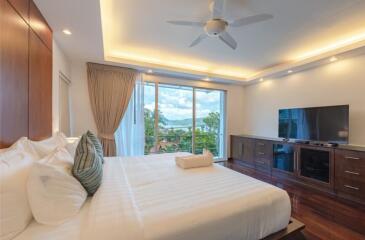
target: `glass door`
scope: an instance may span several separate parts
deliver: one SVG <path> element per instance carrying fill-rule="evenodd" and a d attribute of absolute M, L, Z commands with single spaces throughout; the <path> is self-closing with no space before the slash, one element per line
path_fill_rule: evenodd
<path fill-rule="evenodd" d="M 203 152 L 203 149 L 207 149 L 211 151 L 215 157 L 222 158 L 224 157 L 225 142 L 224 135 L 225 130 L 224 127 L 224 96 L 225 98 L 224 92 L 219 90 L 199 89 L 195 89 L 195 134 L 194 149 L 196 154 L 199 154 Z"/>
<path fill-rule="evenodd" d="M 295 146 L 291 144 L 283 144 L 275 143 L 277 144 L 273 144 L 273 168 L 276 169 L 280 170 L 285 172 L 294 174 L 295 170 L 295 164 L 296 160 L 295 157 L 296 155 Z"/>
<path fill-rule="evenodd" d="M 225 91 L 221 90 L 206 89 L 179 85 L 146 82 L 144 90 L 144 110 L 145 132 L 145 154 L 156 153 L 183 152 L 188 152 L 200 154 L 206 149 L 210 150 L 216 159 L 224 159 L 226 155 L 225 122 Z"/>
<path fill-rule="evenodd" d="M 193 152 L 192 146 L 193 130 L 193 88 L 191 87 L 163 84 L 158 84 L 158 119 L 157 152 L 161 153 L 172 152 Z"/>

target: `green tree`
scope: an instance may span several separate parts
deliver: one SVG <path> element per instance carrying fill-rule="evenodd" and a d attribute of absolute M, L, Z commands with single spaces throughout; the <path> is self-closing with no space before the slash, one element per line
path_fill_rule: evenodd
<path fill-rule="evenodd" d="M 158 134 L 159 138 L 160 152 L 170 152 L 185 151 L 192 152 L 192 128 L 182 129 L 166 128 L 168 120 L 159 110 L 159 123 Z M 211 112 L 208 116 L 203 119 L 203 125 L 195 129 L 195 153 L 200 154 L 204 148 L 208 149 L 212 152 L 214 156 L 218 156 L 218 148 L 217 148 L 219 141 L 218 132 L 220 124 L 220 114 L 217 112 Z M 145 135 L 146 139 L 145 148 L 145 154 L 149 154 L 155 143 L 155 136 L 154 138 L 155 130 L 155 112 L 145 108 L 144 116 L 145 118 Z"/>
<path fill-rule="evenodd" d="M 217 133 L 219 128 L 220 122 L 220 114 L 217 112 L 210 112 L 207 117 L 204 118 L 203 121 L 207 127 L 208 131 L 209 132 L 213 132 Z"/>

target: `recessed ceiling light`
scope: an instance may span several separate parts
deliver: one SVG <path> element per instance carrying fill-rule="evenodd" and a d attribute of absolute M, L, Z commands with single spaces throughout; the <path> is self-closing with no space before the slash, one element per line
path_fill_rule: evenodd
<path fill-rule="evenodd" d="M 152 69 L 148 69 L 147 72 L 149 73 L 153 73 L 153 70 Z"/>
<path fill-rule="evenodd" d="M 294 72 L 292 70 L 288 70 L 287 73 L 289 74 Z"/>
<path fill-rule="evenodd" d="M 262 82 L 264 81 L 264 78 L 260 78 L 259 81 Z"/>
<path fill-rule="evenodd" d="M 69 29 L 65 29 L 64 28 L 63 33 L 67 35 L 71 35 L 72 33 Z"/>
<path fill-rule="evenodd" d="M 335 56 L 334 56 L 330 58 L 330 62 L 334 62 L 338 60 Z"/>
<path fill-rule="evenodd" d="M 201 80 L 205 81 L 209 81 L 212 80 L 208 77 L 206 77 Z"/>

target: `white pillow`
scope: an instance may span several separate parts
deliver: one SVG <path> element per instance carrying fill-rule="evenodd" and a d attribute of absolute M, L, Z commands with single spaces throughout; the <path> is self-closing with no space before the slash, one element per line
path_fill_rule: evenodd
<path fill-rule="evenodd" d="M 70 138 L 71 137 L 67 138 L 66 139 L 67 143 L 65 147 L 66 149 L 74 159 L 75 156 L 75 154 L 79 141 L 80 141 L 80 137 L 76 137 Z"/>
<path fill-rule="evenodd" d="M 6 240 L 11 239 L 19 233 L 22 232 L 32 219 L 32 215 L 27 196 L 26 187 L 27 180 L 31 166 L 37 160 L 37 156 L 30 153 L 30 149 L 27 148 L 27 138 L 22 138 L 16 142 L 13 146 L 0 153 L 0 227 L 0 240 Z"/>
<path fill-rule="evenodd" d="M 37 222 L 48 225 L 58 225 L 63 223 L 77 214 L 85 201 L 87 197 L 87 193 L 78 180 L 71 175 L 71 170 L 73 162 L 73 159 L 65 148 L 60 148 L 34 164 L 32 168 L 28 179 L 27 190 L 30 204 L 33 215 Z"/>
<path fill-rule="evenodd" d="M 58 148 L 60 147 L 64 147 L 67 143 L 65 135 L 62 133 L 57 133 L 57 134 L 47 139 L 40 141 L 31 141 L 31 143 L 33 147 L 37 152 L 40 157 L 44 157 L 48 155 Z"/>

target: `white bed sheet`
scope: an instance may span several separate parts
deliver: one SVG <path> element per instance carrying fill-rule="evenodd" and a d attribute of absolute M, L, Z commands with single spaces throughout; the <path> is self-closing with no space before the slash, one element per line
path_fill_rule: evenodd
<path fill-rule="evenodd" d="M 102 239 L 115 240 L 224 240 L 261 239 L 286 227 L 289 221 L 291 209 L 289 197 L 285 191 L 273 186 L 215 164 L 211 167 L 184 170 L 177 167 L 174 161 L 175 155 L 186 155 L 186 153 L 176 153 L 141 157 L 111 158 L 105 159 L 103 183 L 93 198 L 89 199 L 79 215 L 70 221 L 58 227 L 47 227 L 33 222 L 16 240 L 30 239 L 35 240 L 53 239 L 86 240 L 98 240 Z"/>

